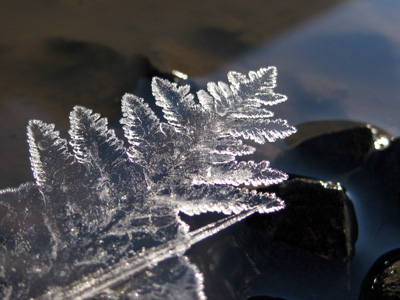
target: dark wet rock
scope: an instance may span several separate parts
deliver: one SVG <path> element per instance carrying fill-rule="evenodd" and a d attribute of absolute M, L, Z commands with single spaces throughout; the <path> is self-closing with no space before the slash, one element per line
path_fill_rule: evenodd
<path fill-rule="evenodd" d="M 353 174 L 350 177 L 346 183 L 349 193 L 354 196 L 354 200 L 357 205 L 357 211 L 360 228 L 360 242 L 358 245 L 361 253 L 352 265 L 350 270 L 353 274 L 353 286 L 355 291 L 359 287 L 364 278 L 363 288 L 365 291 L 367 282 L 372 282 L 371 275 L 372 270 L 366 279 L 365 275 L 372 264 L 381 254 L 400 246 L 400 239 L 399 232 L 400 220 L 399 216 L 400 210 L 400 192 L 399 185 L 400 181 L 399 162 L 399 138 L 389 142 L 389 147 L 381 151 L 374 152 L 361 167 Z M 375 298 L 372 296 L 369 298 L 359 298 L 362 299 L 392 299 L 390 298 Z M 376 263 L 373 268 L 376 275 Z"/>
<path fill-rule="evenodd" d="M 372 209 L 371 215 L 384 217 L 387 222 L 390 217 L 390 221 L 399 224 L 398 214 L 400 211 L 400 138 L 393 139 L 387 138 L 388 147 L 380 151 L 375 151 L 368 159 L 359 170 L 350 176 L 347 185 L 352 192 L 358 196 L 360 203 L 367 209 Z"/>
<path fill-rule="evenodd" d="M 357 223 L 353 205 L 339 183 L 335 183 L 311 179 L 295 178 L 269 189 L 285 200 L 286 206 L 284 210 L 267 216 L 259 215 L 250 218 L 245 222 L 251 227 L 259 227 L 261 224 L 261 231 L 267 230 L 274 242 L 283 242 L 304 249 L 317 256 L 331 260 L 336 259 L 347 260 L 351 259 L 354 254 L 354 244 L 357 238 Z"/>
<path fill-rule="evenodd" d="M 196 264 L 204 275 L 204 281 L 205 292 L 208 300 L 234 300 L 245 299 L 252 295 L 248 285 L 249 281 L 257 275 L 257 272 L 251 264 L 246 254 L 243 252 L 242 247 L 237 244 L 235 240 L 239 232 L 242 231 L 244 225 L 241 221 L 240 223 L 232 226 L 214 236 L 208 238 L 200 243 L 193 245 L 191 249 L 186 253 L 189 257 L 191 262 Z M 191 217 L 181 215 L 182 219 L 189 224 L 192 231 L 201 226 L 225 217 L 223 214 L 212 213 Z"/>
<path fill-rule="evenodd" d="M 328 134 L 327 134 L 304 141 L 295 148 L 296 154 L 300 157 L 295 159 L 300 165 L 316 167 L 336 173 L 343 173 L 356 168 L 363 162 L 373 147 L 373 143 L 372 134 L 369 128 L 365 127 L 361 127 Z"/>
<path fill-rule="evenodd" d="M 379 129 L 366 124 L 356 122 L 328 121 L 321 121 L 302 124 L 298 126 L 298 133 L 288 140 L 288 144 L 294 147 L 284 152 L 276 159 L 274 164 L 277 168 L 282 169 L 288 172 L 294 171 L 305 176 L 334 179 L 338 176 L 348 173 L 358 168 L 368 157 L 372 153 L 378 148 L 384 147 L 381 141 L 387 141 L 391 138 L 387 133 Z"/>
<path fill-rule="evenodd" d="M 366 276 L 362 284 L 360 293 L 359 300 L 400 300 L 400 248 L 386 253 L 379 258 L 373 265 Z"/>
<path fill-rule="evenodd" d="M 294 135 L 292 135 L 284 140 L 288 146 L 293 147 L 313 138 L 316 138 L 328 134 L 336 133 L 357 128 L 362 128 L 366 127 L 369 128 L 374 136 L 375 141 L 382 137 L 391 136 L 388 132 L 382 129 L 363 122 L 352 121 L 338 120 L 325 120 L 321 121 L 314 121 L 297 124 L 296 127 L 299 131 Z"/>
<path fill-rule="evenodd" d="M 375 170 L 378 177 L 381 182 L 395 194 L 400 200 L 400 138 L 396 138 L 390 145 L 388 148 L 378 154 L 377 158 Z"/>
<path fill-rule="evenodd" d="M 236 241 L 240 245 L 259 274 L 259 278 L 254 280 L 249 286 L 259 294 L 275 295 L 289 299 L 300 295 L 309 299 L 345 299 L 349 292 L 348 285 L 348 264 L 354 254 L 354 247 L 357 236 L 357 222 L 352 203 L 348 198 L 339 184 L 307 179 L 292 179 L 270 189 L 280 197 L 285 200 L 286 208 L 279 212 L 267 215 L 255 215 L 244 220 L 245 227 Z"/>
<path fill-rule="evenodd" d="M 357 223 L 352 203 L 339 184 L 324 181 L 299 178 L 294 178 L 267 190 L 273 192 L 286 201 L 286 209 L 272 214 L 254 215 L 193 247 L 188 252 L 191 261 L 197 265 L 204 274 L 207 299 L 247 299 L 252 296 L 263 295 L 261 299 L 347 299 L 349 294 L 349 263 L 355 252 L 354 247 L 357 237 Z M 224 217 L 219 214 L 207 214 L 194 217 L 181 216 L 189 224 L 192 230 Z"/>

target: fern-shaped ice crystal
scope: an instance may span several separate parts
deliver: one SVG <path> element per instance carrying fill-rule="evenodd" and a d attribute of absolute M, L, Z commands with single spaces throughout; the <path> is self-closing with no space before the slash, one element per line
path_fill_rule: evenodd
<path fill-rule="evenodd" d="M 164 79 L 153 78 L 152 87 L 157 105 L 162 108 L 166 122 L 161 121 L 142 99 L 128 93 L 122 98 L 123 128 L 129 147 L 125 148 L 124 144 L 107 125 L 107 120 L 86 108 L 76 105 L 70 115 L 71 128 L 69 145 L 51 125 L 35 120 L 29 122 L 28 139 L 32 169 L 36 182 L 0 191 L 0 298 L 5 299 L 85 299 L 107 294 L 107 299 L 205 299 L 201 273 L 184 254 L 191 245 L 221 230 L 254 212 L 267 213 L 281 209 L 284 203 L 273 194 L 260 193 L 237 187 L 245 185 L 259 186 L 279 183 L 287 178 L 285 173 L 270 168 L 269 162 L 237 161 L 237 157 L 254 153 L 255 148 L 244 143 L 242 139 L 249 139 L 259 143 L 270 142 L 287 137 L 296 130 L 284 120 L 276 118 L 266 107 L 285 101 L 287 97 L 273 92 L 276 85 L 276 68 L 270 67 L 244 75 L 233 71 L 228 74 L 229 83 L 209 83 L 206 90 L 199 90 L 196 101 L 188 86 L 179 86 Z M 191 215 L 214 211 L 232 216 L 194 231 L 179 218 L 179 212 Z"/>

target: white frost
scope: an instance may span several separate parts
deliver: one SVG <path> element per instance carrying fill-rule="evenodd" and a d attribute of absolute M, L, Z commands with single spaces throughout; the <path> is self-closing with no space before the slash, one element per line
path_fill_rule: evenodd
<path fill-rule="evenodd" d="M 104 294 L 110 299 L 205 299 L 202 275 L 184 254 L 190 246 L 241 220 L 254 212 L 269 213 L 283 208 L 283 202 L 273 194 L 256 192 L 238 188 L 239 185 L 270 185 L 286 180 L 287 175 L 270 167 L 268 162 L 237 162 L 237 157 L 254 153 L 255 147 L 244 144 L 241 138 L 250 139 L 260 143 L 284 138 L 297 131 L 284 120 L 274 118 L 274 113 L 264 108 L 286 100 L 285 96 L 273 92 L 276 82 L 276 68 L 268 67 L 245 75 L 235 72 L 228 73 L 229 84 L 221 82 L 207 84 L 207 90 L 197 92 L 197 102 L 189 87 L 180 85 L 155 77 L 151 83 L 156 104 L 162 108 L 167 123 L 160 120 L 143 100 L 127 93 L 122 99 L 123 131 L 130 145 L 127 149 L 108 126 L 106 119 L 84 107 L 76 106 L 70 115 L 70 149 L 66 140 L 61 138 L 54 125 L 34 120 L 28 125 L 28 139 L 32 169 L 36 183 L 22 185 L 18 188 L 0 191 L 0 298 L 9 299 L 39 298 L 44 299 L 85 299 Z M 192 215 L 214 211 L 232 215 L 192 232 L 179 217 L 180 212 Z"/>

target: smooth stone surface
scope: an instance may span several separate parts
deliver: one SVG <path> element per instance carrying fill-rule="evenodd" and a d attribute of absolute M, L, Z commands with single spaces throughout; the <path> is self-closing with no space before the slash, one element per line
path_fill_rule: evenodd
<path fill-rule="evenodd" d="M 377 158 L 375 170 L 378 176 L 380 181 L 397 196 L 398 200 L 400 199 L 400 137 L 393 140 L 388 148 L 380 152 Z"/>
<path fill-rule="evenodd" d="M 345 299 L 349 292 L 348 264 L 354 255 L 358 229 L 353 205 L 340 185 L 336 183 L 300 178 L 295 178 L 269 189 L 285 200 L 286 206 L 284 210 L 268 215 L 254 215 L 244 221 L 245 227 L 237 241 L 258 271 L 260 276 L 249 285 L 256 294 L 275 295 L 289 299 L 296 297 L 314 299 Z"/>
<path fill-rule="evenodd" d="M 272 214 L 256 214 L 197 245 L 188 251 L 188 255 L 204 274 L 207 299 L 246 299 L 251 296 L 278 297 L 285 299 L 346 299 L 349 293 L 349 282 L 348 265 L 355 252 L 354 247 L 357 236 L 357 222 L 351 202 L 339 184 L 317 180 L 301 178 L 293 178 L 281 184 L 269 188 L 268 192 L 274 192 L 286 202 L 286 209 Z M 207 214 L 194 217 L 181 216 L 190 225 L 192 230 L 223 217 L 221 214 Z"/>
<path fill-rule="evenodd" d="M 293 147 L 278 156 L 274 163 L 274 166 L 289 173 L 293 172 L 307 176 L 335 180 L 340 176 L 350 173 L 362 165 L 366 160 L 377 148 L 381 149 L 387 146 L 391 137 L 389 134 L 384 131 L 366 124 L 355 122 L 331 121 L 321 121 L 310 124 L 302 124 L 298 125 L 298 133 L 289 138 L 287 144 Z"/>
<path fill-rule="evenodd" d="M 366 276 L 362 284 L 359 300 L 400 300 L 400 248 L 386 253 L 379 258 L 377 260 L 373 265 Z"/>
<path fill-rule="evenodd" d="M 370 210 L 372 209 L 376 217 L 388 219 L 394 224 L 400 224 L 398 216 L 400 209 L 400 138 L 390 138 L 388 146 L 383 149 L 374 151 L 363 164 L 362 166 L 350 175 L 346 184 L 353 194 L 357 194 L 361 205 Z"/>
<path fill-rule="evenodd" d="M 350 260 L 354 254 L 354 245 L 357 238 L 358 228 L 353 205 L 340 184 L 336 183 L 318 180 L 301 178 L 295 178 L 273 187 L 269 188 L 268 190 L 276 193 L 280 198 L 284 199 L 286 205 L 285 209 L 276 213 L 268 215 L 257 215 L 249 218 L 246 222 L 249 226 L 262 226 L 264 231 L 267 227 L 273 234 L 273 241 L 282 242 L 304 249 L 317 256 L 330 260 L 337 259 Z"/>

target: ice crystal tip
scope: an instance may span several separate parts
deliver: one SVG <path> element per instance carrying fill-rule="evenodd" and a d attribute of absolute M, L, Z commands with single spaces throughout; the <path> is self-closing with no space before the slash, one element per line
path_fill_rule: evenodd
<path fill-rule="evenodd" d="M 242 138 L 261 143 L 285 138 L 297 130 L 286 121 L 275 117 L 266 107 L 286 101 L 286 96 L 274 93 L 277 73 L 273 66 L 244 74 L 236 72 L 228 72 L 228 83 L 209 83 L 206 90 L 199 90 L 196 101 L 188 85 L 180 86 L 160 78 L 153 78 L 152 87 L 156 104 L 162 108 L 166 122 L 159 120 L 144 99 L 126 93 L 122 100 L 122 124 L 128 147 L 108 128 L 107 119 L 82 106 L 75 106 L 70 115 L 69 146 L 53 125 L 36 120 L 29 121 L 28 140 L 31 164 L 35 183 L 0 191 L 0 227 L 3 242 L 0 246 L 1 278 L 0 293 L 3 299 L 21 299 L 37 297 L 41 299 L 86 299 L 108 292 L 108 299 L 119 299 L 122 294 L 150 298 L 159 286 L 158 297 L 176 299 L 204 299 L 202 272 L 183 255 L 190 246 L 255 212 L 268 213 L 284 208 L 283 202 L 273 194 L 261 193 L 238 188 L 243 185 L 262 186 L 279 183 L 287 179 L 287 175 L 270 167 L 268 162 L 237 161 L 236 157 L 253 153 L 255 148 L 244 143 Z M 189 231 L 189 226 L 180 219 L 179 211 L 191 215 L 213 211 L 232 215 L 195 231 Z"/>

